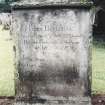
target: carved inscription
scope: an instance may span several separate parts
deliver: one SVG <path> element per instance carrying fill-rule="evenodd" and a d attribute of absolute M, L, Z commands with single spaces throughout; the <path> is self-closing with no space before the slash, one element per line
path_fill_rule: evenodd
<path fill-rule="evenodd" d="M 55 53 L 55 56 L 57 52 L 58 53 L 63 52 L 61 51 L 67 52 L 72 50 L 74 53 L 77 48 L 81 40 L 81 37 L 79 33 L 75 35 L 76 34 L 72 32 L 73 29 L 71 28 L 74 28 L 69 25 L 61 24 L 62 23 L 58 24 L 60 23 L 57 24 L 56 21 L 51 21 L 48 25 L 44 25 L 42 24 L 38 26 L 37 26 L 34 24 L 29 24 L 25 23 L 28 25 L 30 25 L 26 27 L 33 28 L 32 31 L 33 34 L 31 35 L 27 35 L 27 33 L 22 35 L 21 38 L 21 42 L 23 47 L 31 51 L 28 52 L 33 51 L 30 53 L 34 53 L 31 55 L 33 55 L 38 52 L 38 53 L 40 52 L 43 57 L 39 58 L 36 56 L 35 58 L 25 53 L 27 50 L 22 51 L 22 57 L 24 60 L 29 59 L 30 59 L 30 64 L 29 62 L 24 65 L 25 66 L 29 67 L 29 66 L 33 67 L 33 71 L 36 66 L 37 65 L 33 64 L 33 59 L 37 59 L 34 61 L 39 61 L 41 64 L 41 62 L 45 62 L 46 57 L 45 59 L 44 57 L 48 54 L 46 53 L 52 54 L 50 53 Z M 52 50 L 52 52 L 50 52 L 48 51 Z M 56 24 L 54 24 L 55 22 Z M 33 49 L 30 49 L 31 48 Z"/>

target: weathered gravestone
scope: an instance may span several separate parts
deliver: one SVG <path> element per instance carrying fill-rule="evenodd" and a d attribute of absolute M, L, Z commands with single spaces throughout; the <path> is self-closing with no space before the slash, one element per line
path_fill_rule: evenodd
<path fill-rule="evenodd" d="M 47 1 L 35 0 L 33 3 L 33 0 L 30 1 L 26 0 L 13 4 L 12 18 L 12 33 L 14 37 L 16 44 L 16 61 L 18 73 L 18 77 L 16 85 L 17 98 L 18 102 L 14 104 L 19 105 L 26 105 L 26 103 L 30 103 L 34 105 L 42 105 L 40 104 L 49 105 L 90 105 L 91 103 L 90 96 L 91 92 L 90 85 L 90 80 L 89 76 L 91 72 L 91 43 L 92 28 L 90 11 L 91 3 L 88 2 L 82 3 L 79 0 L 74 2 L 67 0 L 63 2 L 62 0 L 57 1 L 45 0 Z M 19 103 L 20 100 L 20 104 Z"/>

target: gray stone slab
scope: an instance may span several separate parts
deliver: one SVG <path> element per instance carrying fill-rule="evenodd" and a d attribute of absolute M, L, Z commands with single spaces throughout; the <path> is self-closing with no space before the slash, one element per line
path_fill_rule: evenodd
<path fill-rule="evenodd" d="M 91 7 L 93 3 L 92 2 L 91 0 L 20 0 L 20 1 L 13 3 L 10 5 L 14 8 L 20 8 L 18 7 L 24 8 L 25 7 L 30 8 L 34 7 L 47 6 L 57 6 L 55 5 L 59 6 L 63 6 L 61 5 L 65 6 L 78 7 L 82 6 L 80 7 Z"/>
<path fill-rule="evenodd" d="M 75 9 L 67 9 L 64 8 L 60 9 L 47 9 L 37 10 L 39 9 L 31 10 L 13 11 L 12 13 L 13 17 L 12 24 L 12 33 L 14 37 L 16 44 L 16 61 L 18 72 L 19 77 L 17 79 L 17 96 L 21 98 L 22 97 L 26 97 L 24 98 L 28 99 L 28 97 L 35 97 L 38 99 L 53 100 L 58 99 L 62 100 L 67 99 L 69 100 L 70 97 L 80 97 L 84 98 L 85 97 L 89 98 L 91 93 L 90 83 L 91 63 L 91 45 L 92 25 L 90 11 L 91 10 Z M 64 105 L 73 105 L 68 103 L 64 103 Z M 88 105 L 92 104 L 90 102 L 86 104 Z M 78 102 L 77 101 L 76 105 L 79 105 Z M 81 105 L 87 105 L 83 103 L 83 104 L 79 104 Z"/>

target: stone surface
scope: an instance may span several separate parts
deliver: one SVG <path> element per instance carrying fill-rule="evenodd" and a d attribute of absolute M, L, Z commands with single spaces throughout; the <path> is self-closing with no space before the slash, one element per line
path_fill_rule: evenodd
<path fill-rule="evenodd" d="M 21 3 L 28 4 L 33 3 L 37 4 L 38 2 L 38 4 L 41 3 L 84 3 L 91 2 L 91 0 L 21 0 L 16 3 Z"/>
<path fill-rule="evenodd" d="M 17 80 L 17 97 L 21 99 L 21 98 L 25 97 L 26 99 L 34 97 L 35 99 L 47 101 L 50 100 L 69 100 L 71 96 L 72 97 L 87 97 L 87 99 L 90 95 L 90 83 L 89 76 L 91 72 L 91 64 L 90 60 L 91 56 L 91 48 L 90 50 L 91 44 L 91 40 L 92 28 L 90 12 L 89 10 L 75 9 L 67 9 L 63 8 L 63 9 L 54 9 L 31 10 L 13 11 L 12 13 L 13 17 L 12 24 L 12 33 L 14 37 L 16 44 L 16 60 L 18 72 L 19 76 Z M 89 104 L 90 105 L 90 101 L 87 105 Z M 66 103 L 63 104 L 66 105 Z M 68 102 L 67 105 L 69 104 Z"/>
<path fill-rule="evenodd" d="M 37 103 L 29 102 L 31 103 L 26 102 L 22 102 L 20 101 L 21 102 L 16 102 L 12 105 L 91 105 L 91 100 L 88 96 L 88 98 L 86 97 L 82 98 L 84 97 L 72 97 L 68 100 L 54 100 L 52 101 L 50 100 L 44 103 Z"/>
<path fill-rule="evenodd" d="M 92 1 L 90 0 L 21 0 L 12 4 L 13 7 L 16 8 L 16 6 L 29 6 L 30 8 L 30 4 L 32 7 L 33 5 L 36 6 L 44 6 L 45 5 L 46 6 L 51 5 L 49 6 L 58 5 L 67 5 L 80 6 L 82 5 L 83 7 L 84 5 L 91 6 L 92 5 Z"/>

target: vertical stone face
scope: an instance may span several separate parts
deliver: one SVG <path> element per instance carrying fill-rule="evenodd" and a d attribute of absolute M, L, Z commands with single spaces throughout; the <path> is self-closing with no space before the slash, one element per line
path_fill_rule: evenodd
<path fill-rule="evenodd" d="M 12 33 L 15 37 L 16 40 L 17 66 L 19 76 L 18 80 L 17 91 L 17 96 L 21 98 L 23 97 L 27 99 L 32 98 L 40 101 L 35 101 L 41 103 L 46 103 L 46 105 L 48 101 L 54 102 L 55 99 L 58 103 L 58 100 L 62 100 L 63 104 L 64 105 L 68 104 L 70 103 L 66 101 L 70 101 L 70 102 L 74 99 L 75 104 L 72 105 L 78 105 L 78 102 L 82 104 L 89 105 L 90 87 L 89 80 L 90 62 L 90 53 L 91 29 L 91 23 L 90 12 L 87 8 L 87 10 L 77 9 L 69 9 L 64 8 L 60 9 L 42 9 L 40 10 L 36 9 L 27 11 L 27 10 L 18 11 L 14 11 L 12 12 L 13 16 L 12 27 Z M 85 96 L 87 104 L 85 102 L 81 103 L 83 101 Z M 77 98 L 81 96 L 81 99 Z"/>

